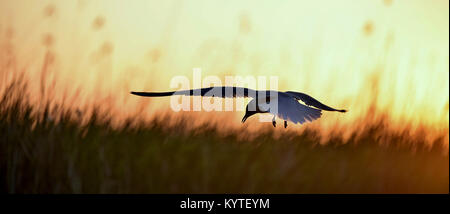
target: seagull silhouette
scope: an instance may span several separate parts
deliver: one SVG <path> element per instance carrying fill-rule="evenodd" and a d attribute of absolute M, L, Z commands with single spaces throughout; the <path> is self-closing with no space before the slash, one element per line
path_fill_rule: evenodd
<path fill-rule="evenodd" d="M 196 89 L 165 92 L 136 92 L 132 91 L 131 94 L 139 96 L 150 97 L 159 97 L 179 95 L 192 96 L 219 97 L 223 98 L 246 97 L 254 98 L 247 104 L 245 114 L 242 120 L 243 124 L 249 117 L 258 113 L 269 113 L 273 115 L 272 123 L 275 128 L 276 126 L 275 118 L 277 117 L 284 120 L 284 127 L 287 128 L 287 121 L 291 121 L 295 124 L 299 123 L 302 124 L 308 121 L 312 121 L 320 118 L 322 111 L 335 111 L 344 113 L 348 110 L 341 109 L 335 109 L 324 104 L 304 93 L 289 91 L 283 92 L 271 90 L 257 90 L 241 87 L 222 86 L 224 87 L 213 87 Z M 300 103 L 301 100 L 304 104 Z"/>

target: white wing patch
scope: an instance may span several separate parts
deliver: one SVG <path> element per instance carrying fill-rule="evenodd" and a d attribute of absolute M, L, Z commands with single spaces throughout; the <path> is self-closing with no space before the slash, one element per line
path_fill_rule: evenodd
<path fill-rule="evenodd" d="M 288 120 L 294 123 L 294 124 L 298 123 L 302 124 L 309 121 L 313 121 L 321 117 L 321 110 L 309 107 L 300 103 L 292 97 L 288 96 L 283 96 L 281 93 L 278 98 L 278 112 L 274 111 L 269 112 L 284 120 Z"/>

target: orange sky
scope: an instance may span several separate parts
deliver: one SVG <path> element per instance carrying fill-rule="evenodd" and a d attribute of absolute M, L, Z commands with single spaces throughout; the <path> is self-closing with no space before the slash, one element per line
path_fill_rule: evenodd
<path fill-rule="evenodd" d="M 305 92 L 332 106 L 349 109 L 347 115 L 325 114 L 326 119 L 319 124 L 352 123 L 367 115 L 371 104 L 376 103 L 376 112 L 389 114 L 394 123 L 401 124 L 426 125 L 448 133 L 449 80 L 449 6 L 446 0 L 420 1 L 416 0 L 392 1 L 352 1 L 348 0 L 330 1 L 231 1 L 116 1 L 29 1 L 21 0 L 13 1 L 1 0 L 0 5 L 0 32 L 2 43 L 12 43 L 20 66 L 27 69 L 29 76 L 34 80 L 40 77 L 46 51 L 50 51 L 54 59 L 48 69 L 46 82 L 55 79 L 55 101 L 66 90 L 72 93 L 79 87 L 82 92 L 77 103 L 107 102 L 103 98 L 110 96 L 107 104 L 114 107 L 117 114 L 127 114 L 138 106 L 150 102 L 145 108 L 149 115 L 163 105 L 167 107 L 169 99 L 160 98 L 157 102 L 129 96 L 129 90 L 169 90 L 170 79 L 177 75 L 192 76 L 192 68 L 201 67 L 204 75 L 251 75 L 278 76 L 280 90 L 292 90 Z M 39 85 L 35 80 L 34 91 L 38 91 Z M 242 112 L 237 112 L 236 118 L 242 117 Z"/>

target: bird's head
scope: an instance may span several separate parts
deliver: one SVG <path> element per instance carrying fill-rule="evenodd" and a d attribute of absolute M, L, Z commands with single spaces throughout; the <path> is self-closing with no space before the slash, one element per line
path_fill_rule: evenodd
<path fill-rule="evenodd" d="M 244 117 L 242 119 L 242 123 L 244 123 L 247 119 L 248 118 L 253 115 L 257 113 L 254 109 L 253 111 L 249 110 L 249 105 L 246 106 L 246 111 Z"/>

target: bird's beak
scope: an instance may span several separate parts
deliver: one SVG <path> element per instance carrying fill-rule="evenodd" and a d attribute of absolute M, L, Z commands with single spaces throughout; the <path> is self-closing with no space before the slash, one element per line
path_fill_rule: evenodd
<path fill-rule="evenodd" d="M 248 117 L 245 115 L 242 119 L 242 121 L 240 122 L 244 123 Z"/>

